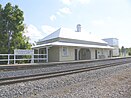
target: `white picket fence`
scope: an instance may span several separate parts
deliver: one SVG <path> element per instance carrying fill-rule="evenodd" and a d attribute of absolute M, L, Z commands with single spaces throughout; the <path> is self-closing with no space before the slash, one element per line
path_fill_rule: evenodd
<path fill-rule="evenodd" d="M 18 60 L 19 61 L 30 61 L 30 63 L 34 63 L 37 62 L 37 63 L 41 61 L 49 62 L 48 61 L 48 54 L 31 54 L 33 55 L 27 54 L 22 54 L 24 55 L 20 54 L 21 55 L 17 54 L 18 55 L 14 54 L 0 54 L 0 64 L 2 64 L 2 62 L 7 62 L 7 64 L 12 64 L 9 62 L 13 61 L 13 64 L 16 64 Z M 29 56 L 27 57 L 22 57 L 24 56 Z"/>

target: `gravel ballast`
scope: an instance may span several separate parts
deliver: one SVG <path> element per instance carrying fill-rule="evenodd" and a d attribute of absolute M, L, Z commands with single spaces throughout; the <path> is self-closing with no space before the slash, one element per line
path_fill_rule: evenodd
<path fill-rule="evenodd" d="M 115 66 L 113 67 L 96 70 L 91 71 L 87 72 L 83 72 L 81 73 L 64 76 L 47 79 L 43 79 L 35 81 L 31 81 L 27 82 L 12 84 L 10 85 L 0 86 L 0 98 L 131 98 L 131 64 L 123 64 L 125 65 Z"/>
<path fill-rule="evenodd" d="M 99 66 L 100 65 L 110 64 L 114 62 L 116 63 L 117 62 L 121 62 L 119 61 L 123 62 L 127 61 L 131 61 L 131 58 L 127 58 L 129 59 L 123 59 L 119 60 L 121 59 L 116 60 L 118 59 L 112 60 L 100 61 L 94 62 L 96 61 L 87 63 L 82 63 L 70 64 L 72 63 L 66 64 L 64 64 L 60 65 L 62 64 L 58 65 L 60 64 L 54 66 L 44 67 L 43 65 L 43 68 L 39 67 L 41 68 L 37 67 L 39 68 L 34 68 L 32 69 L 31 67 L 23 70 L 18 70 L 14 68 L 14 71 L 13 69 L 9 71 L 3 71 L 5 70 L 0 71 L 0 78 L 15 77 L 13 76 L 17 77 L 15 76 L 19 77 L 20 76 L 25 76 L 37 74 L 45 74 L 55 72 L 68 70 L 71 69 L 69 70 L 73 69 L 77 69 L 87 67 Z M 17 66 L 19 66 L 18 64 Z M 1 69 L 1 65 L 0 67 Z"/>

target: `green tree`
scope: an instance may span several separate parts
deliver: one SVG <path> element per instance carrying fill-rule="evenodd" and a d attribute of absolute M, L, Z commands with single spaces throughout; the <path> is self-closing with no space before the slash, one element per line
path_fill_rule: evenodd
<path fill-rule="evenodd" d="M 29 49 L 31 48 L 31 44 L 29 42 L 27 37 L 23 35 L 24 29 L 24 25 L 23 23 L 24 19 L 23 15 L 23 11 L 20 10 L 17 5 L 13 6 L 12 7 L 11 3 L 7 3 L 5 6 L 5 7 L 2 8 L 2 6 L 0 3 L 0 53 L 13 53 L 14 49 Z"/>
<path fill-rule="evenodd" d="M 131 48 L 126 48 L 127 53 L 130 57 L 131 55 Z"/>

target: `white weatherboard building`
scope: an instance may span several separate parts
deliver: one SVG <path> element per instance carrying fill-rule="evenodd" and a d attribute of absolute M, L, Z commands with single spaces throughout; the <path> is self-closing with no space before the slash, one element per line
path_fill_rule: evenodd
<path fill-rule="evenodd" d="M 110 46 L 109 47 L 108 43 L 103 40 L 102 40 L 97 37 L 92 35 L 87 32 L 81 32 L 81 25 L 79 24 L 77 25 L 77 29 L 76 31 L 64 28 L 61 28 L 57 30 L 49 35 L 42 39 L 37 42 L 37 45 L 32 47 L 38 54 L 47 54 L 48 61 L 51 62 L 65 61 L 80 60 L 98 59 L 101 59 L 111 57 L 110 51 L 114 48 Z"/>

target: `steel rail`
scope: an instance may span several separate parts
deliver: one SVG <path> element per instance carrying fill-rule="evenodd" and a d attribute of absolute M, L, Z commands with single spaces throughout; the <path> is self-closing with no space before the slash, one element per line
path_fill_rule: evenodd
<path fill-rule="evenodd" d="M 126 62 L 121 61 L 120 62 L 116 62 L 105 64 L 100 65 L 96 66 L 88 67 L 73 69 L 65 70 L 56 72 L 52 72 L 40 74 L 36 74 L 24 76 L 11 77 L 5 78 L 1 78 L 0 81 L 0 87 L 2 85 L 6 85 L 18 83 L 23 82 L 31 81 L 40 79 L 44 79 L 57 77 L 61 76 L 70 75 L 72 74 L 84 72 L 94 70 L 105 68 L 109 67 L 116 66 L 128 63 L 131 63 L 131 61 L 124 61 Z"/>

